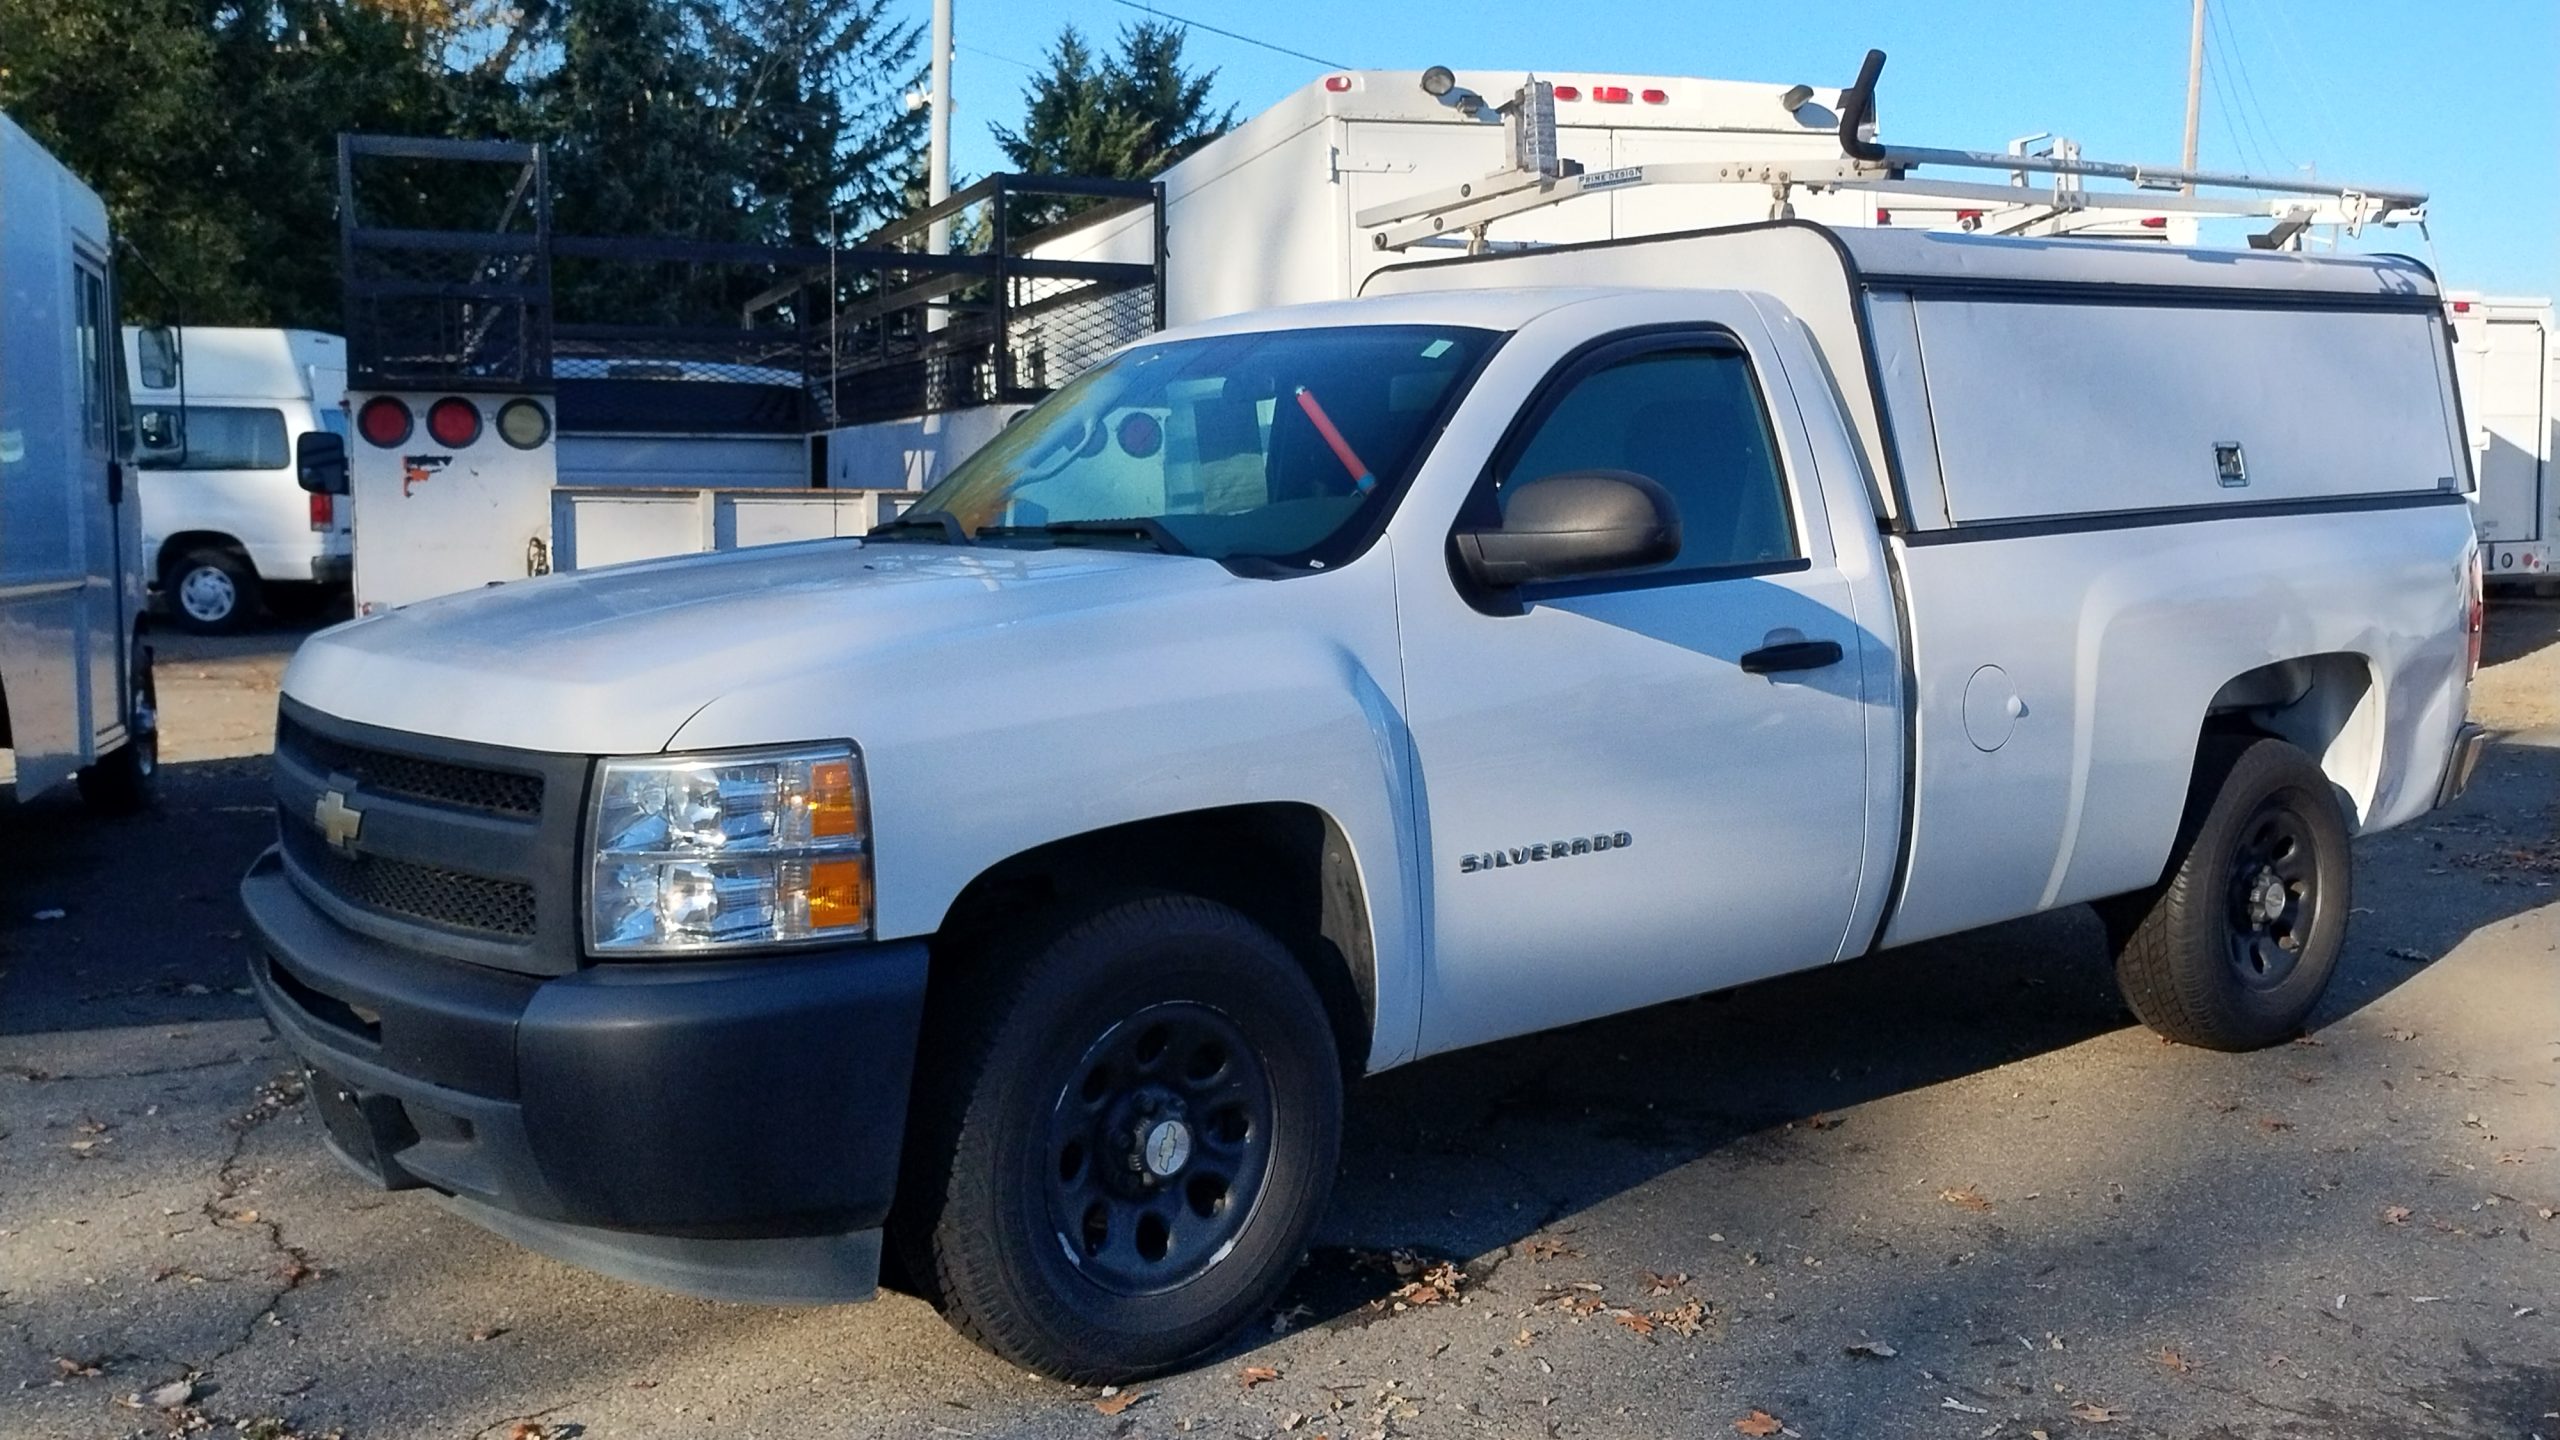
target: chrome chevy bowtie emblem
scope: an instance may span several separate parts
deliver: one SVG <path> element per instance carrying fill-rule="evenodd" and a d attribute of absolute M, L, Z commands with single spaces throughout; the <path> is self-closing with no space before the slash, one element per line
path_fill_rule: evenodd
<path fill-rule="evenodd" d="M 348 850 L 359 834 L 363 818 L 362 812 L 349 806 L 341 792 L 330 789 L 317 801 L 314 811 L 314 822 L 331 848 Z"/>
<path fill-rule="evenodd" d="M 1149 1171 L 1158 1178 L 1168 1178 L 1180 1171 L 1187 1162 L 1192 1146 L 1191 1138 L 1187 1126 L 1180 1121 L 1167 1119 L 1158 1123 L 1148 1132 L 1144 1145 L 1144 1160 Z"/>

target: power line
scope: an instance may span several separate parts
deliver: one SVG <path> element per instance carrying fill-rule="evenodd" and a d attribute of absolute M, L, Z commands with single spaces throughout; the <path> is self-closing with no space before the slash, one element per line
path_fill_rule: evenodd
<path fill-rule="evenodd" d="M 1250 45 L 1294 58 L 1305 60 L 1330 69 L 1343 70 L 1354 68 L 1349 65 L 1215 26 L 1178 16 L 1137 0 L 1112 0 L 1116 4 L 1190 28 L 1202 30 Z"/>
<path fill-rule="evenodd" d="M 2218 63 L 2217 54 L 2219 47 L 2212 36 L 2208 34 L 2205 67 L 2217 100 L 2217 113 L 2229 129 L 2228 139 L 2234 146 L 2234 159 L 2262 174 L 2268 169 L 2268 163 L 2246 125 L 2245 117 L 2233 95 L 2222 64 Z"/>
<path fill-rule="evenodd" d="M 954 49 L 1010 65 L 1028 72 L 1036 73 L 1039 67 L 1021 61 L 1011 57 L 968 44 L 961 43 L 954 41 Z"/>
<path fill-rule="evenodd" d="M 2277 136 L 2255 89 L 2254 81 L 2237 37 L 2236 23 L 2220 6 L 2213 10 L 2213 19 L 2222 36 L 2222 48 L 2234 68 L 2238 92 L 2247 102 L 2251 122 L 2275 158 L 2291 169 L 2293 162 Z"/>

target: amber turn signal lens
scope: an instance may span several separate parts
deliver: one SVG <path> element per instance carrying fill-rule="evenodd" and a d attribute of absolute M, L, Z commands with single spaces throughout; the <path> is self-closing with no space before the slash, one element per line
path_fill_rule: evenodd
<path fill-rule="evenodd" d="M 806 898 L 809 925 L 812 930 L 860 928 L 870 924 L 870 899 L 866 860 L 856 858 L 815 861 L 809 865 Z"/>
<path fill-rule="evenodd" d="M 827 761 L 814 765 L 810 773 L 809 816 L 811 837 L 820 839 L 853 837 L 861 834 L 862 820 L 857 803 L 850 761 Z"/>

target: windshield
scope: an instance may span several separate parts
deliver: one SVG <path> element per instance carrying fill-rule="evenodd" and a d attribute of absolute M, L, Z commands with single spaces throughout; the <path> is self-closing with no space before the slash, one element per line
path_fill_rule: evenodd
<path fill-rule="evenodd" d="M 1251 559 L 1311 568 L 1340 562 L 1372 536 L 1465 378 L 1492 345 L 1492 331 L 1433 326 L 1366 326 L 1240 334 L 1170 342 L 1129 351 L 1095 368 L 1009 426 L 881 532 L 928 541 L 1021 544 L 1127 543 L 1221 560 Z"/>

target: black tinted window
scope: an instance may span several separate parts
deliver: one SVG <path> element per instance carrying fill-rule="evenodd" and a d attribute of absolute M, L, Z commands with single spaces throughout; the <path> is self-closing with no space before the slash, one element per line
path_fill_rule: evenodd
<path fill-rule="evenodd" d="M 1672 494 L 1682 522 L 1683 546 L 1669 570 L 1745 565 L 1794 558 L 1799 554 L 1773 437 L 1748 359 L 1736 350 L 1700 348 L 1650 351 L 1581 377 L 1545 416 L 1502 478 L 1502 489 L 1551 474 L 1585 470 L 1631 471 L 1659 482 Z"/>
<path fill-rule="evenodd" d="M 137 462 L 144 468 L 200 470 L 275 470 L 289 467 L 290 455 L 283 413 L 275 409 L 189 405 L 184 409 L 183 456 L 178 453 L 180 444 L 179 411 L 166 407 L 145 408 L 137 416 L 142 448 Z"/>

